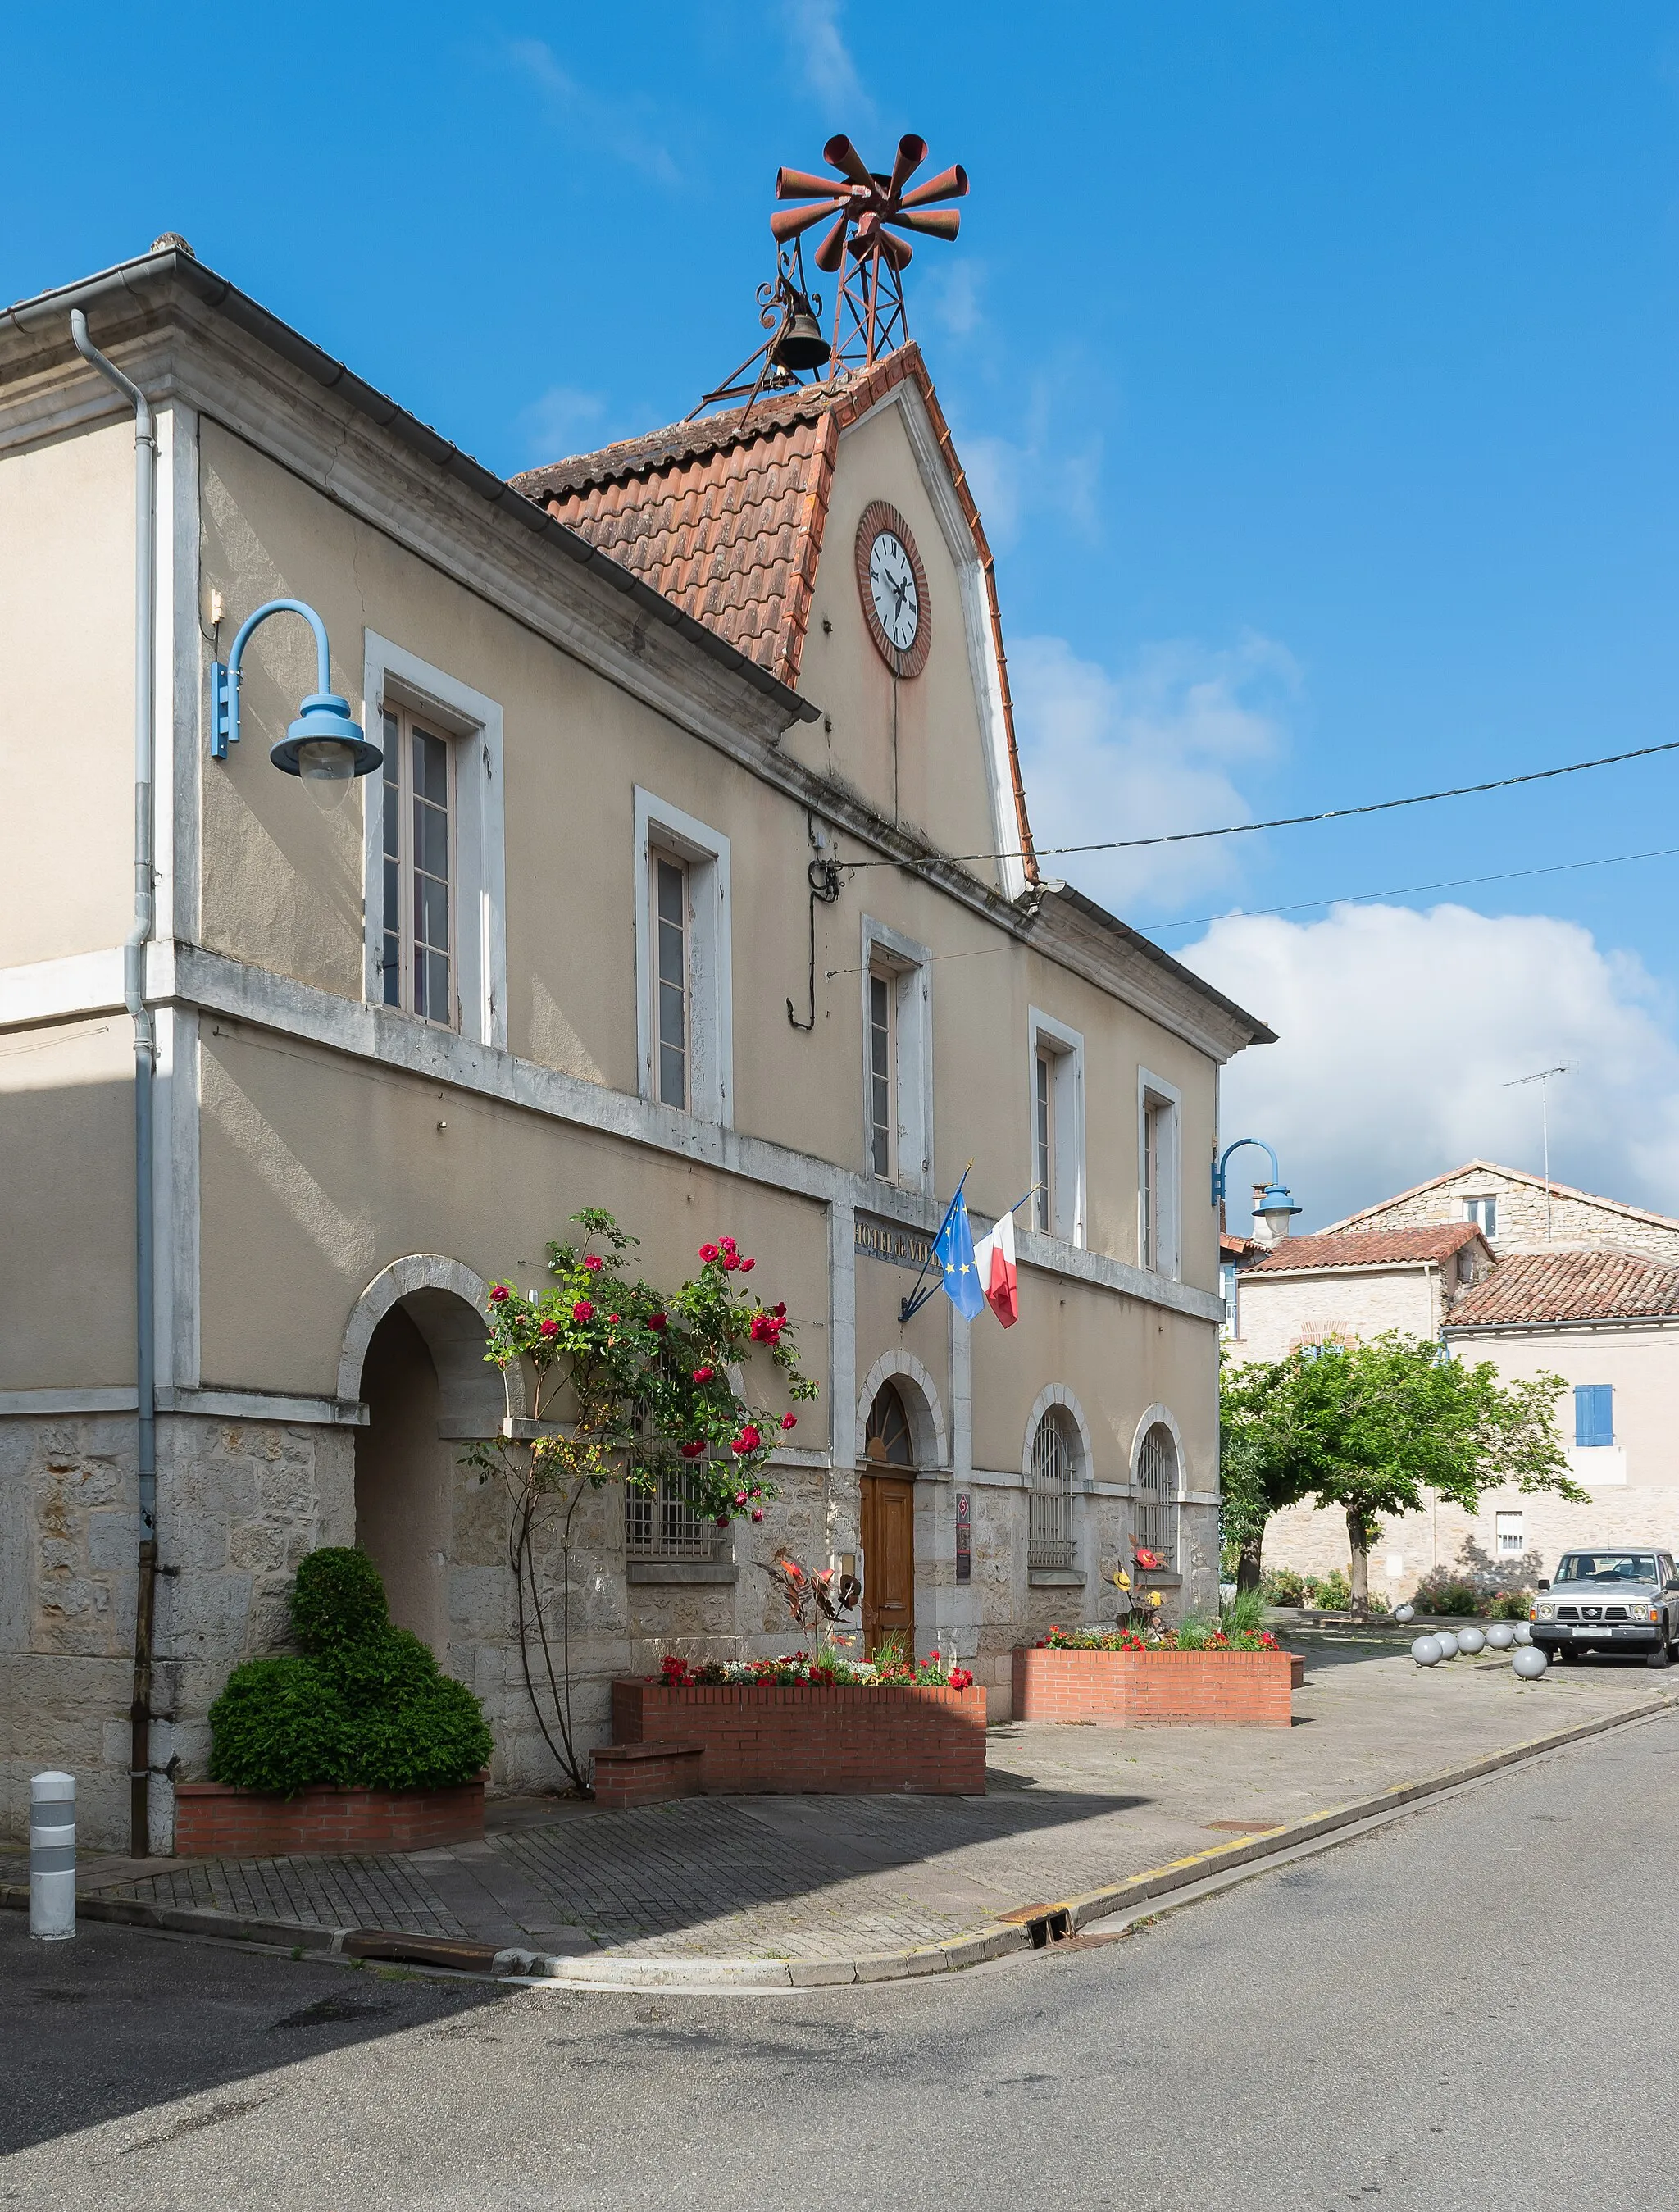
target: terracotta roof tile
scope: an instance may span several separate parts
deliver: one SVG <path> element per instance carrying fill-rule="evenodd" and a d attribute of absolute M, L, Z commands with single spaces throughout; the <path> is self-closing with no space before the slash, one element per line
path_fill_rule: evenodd
<path fill-rule="evenodd" d="M 664 428 L 515 476 L 510 484 L 788 685 L 796 687 L 841 430 L 907 378 L 918 388 L 974 543 L 986 587 L 1019 836 L 1029 880 L 1038 877 L 1020 774 L 992 557 L 975 501 L 917 347 L 909 343 L 863 372 Z"/>
<path fill-rule="evenodd" d="M 1472 1222 L 1426 1225 L 1365 1233 L 1325 1232 L 1287 1239 L 1244 1272 L 1249 1279 L 1262 1273 L 1444 1261 L 1469 1242 L 1480 1240 L 1480 1231 Z"/>
<path fill-rule="evenodd" d="M 1510 1255 L 1501 1260 L 1487 1279 L 1464 1294 L 1454 1307 L 1449 1325 L 1451 1328 L 1580 1320 L 1679 1316 L 1679 1267 L 1625 1253 L 1551 1249 Z"/>

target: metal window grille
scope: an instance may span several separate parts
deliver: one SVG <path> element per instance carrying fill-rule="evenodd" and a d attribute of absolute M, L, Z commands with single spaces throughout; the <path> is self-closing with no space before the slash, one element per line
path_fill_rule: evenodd
<path fill-rule="evenodd" d="M 1140 1451 L 1136 1475 L 1136 1543 L 1159 1555 L 1169 1569 L 1176 1569 L 1177 1561 L 1178 1474 L 1176 1444 L 1171 1432 L 1163 1424 L 1156 1423 L 1146 1434 Z"/>
<path fill-rule="evenodd" d="M 714 1561 L 721 1556 L 725 1531 L 695 1509 L 695 1480 L 688 1462 L 663 1461 L 656 1464 L 642 1460 L 644 1486 L 633 1479 L 626 1484 L 626 1548 L 629 1558 L 697 1561 Z M 637 1406 L 637 1426 L 645 1438 L 649 1434 L 648 1409 Z"/>
<path fill-rule="evenodd" d="M 1525 1549 L 1524 1516 L 1520 1510 L 1513 1511 L 1500 1511 L 1495 1514 L 1495 1534 L 1496 1552 L 1499 1556 L 1519 1556 Z"/>
<path fill-rule="evenodd" d="M 1074 1495 L 1080 1449 L 1070 1420 L 1060 1408 L 1051 1407 L 1042 1419 L 1033 1441 L 1029 1531 L 1029 1567 L 1069 1569 L 1074 1565 Z"/>

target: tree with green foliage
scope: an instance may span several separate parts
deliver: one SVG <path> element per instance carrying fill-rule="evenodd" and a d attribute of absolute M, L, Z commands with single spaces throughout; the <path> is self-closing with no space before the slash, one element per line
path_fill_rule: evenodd
<path fill-rule="evenodd" d="M 1551 1373 L 1506 1382 L 1490 1363 L 1467 1364 L 1450 1357 L 1439 1343 L 1390 1332 L 1369 1341 L 1303 1347 L 1285 1359 L 1232 1370 L 1226 1383 L 1226 1436 L 1235 1492 L 1226 1525 L 1250 1550 L 1255 1565 L 1268 1513 L 1305 1498 L 1344 1515 L 1349 1542 L 1353 1608 L 1368 1608 L 1368 1558 L 1388 1519 L 1422 1510 L 1428 1492 L 1473 1514 L 1487 1489 L 1506 1486 L 1585 1503 L 1587 1494 L 1570 1477 L 1554 1411 L 1566 1383 Z"/>

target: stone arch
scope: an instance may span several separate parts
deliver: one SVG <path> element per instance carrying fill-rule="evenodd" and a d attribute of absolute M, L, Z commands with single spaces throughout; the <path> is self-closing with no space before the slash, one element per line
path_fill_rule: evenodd
<path fill-rule="evenodd" d="M 490 1314 L 489 1284 L 464 1264 L 441 1255 L 416 1253 L 392 1261 L 374 1276 L 355 1303 L 343 1341 L 338 1375 L 339 1399 L 352 1401 L 361 1398 L 362 1370 L 375 1328 L 394 1306 L 401 1304 L 426 1341 L 438 1378 L 441 1432 L 453 1438 L 489 1437 L 499 1435 L 503 1418 L 523 1419 L 529 1411 L 523 1368 L 514 1365 L 502 1376 L 484 1361 L 484 1337 Z"/>
<path fill-rule="evenodd" d="M 948 1469 L 950 1463 L 946 1427 L 937 1389 L 927 1368 L 913 1353 L 899 1346 L 880 1356 L 868 1371 L 861 1389 L 856 1409 L 854 1458 L 859 1466 L 865 1462 L 867 1418 L 879 1389 L 887 1381 L 913 1386 L 901 1393 L 914 1437 L 916 1470 Z"/>
<path fill-rule="evenodd" d="M 1063 1385 L 1049 1384 L 1042 1390 L 1031 1407 L 1025 1432 L 1022 1462 L 1023 1479 L 1029 1486 L 1031 1481 L 1034 1449 L 1039 1426 L 1050 1407 L 1059 1407 L 1066 1413 L 1078 1433 L 1080 1453 L 1080 1480 L 1086 1486 L 1095 1479 L 1095 1462 L 1091 1431 L 1075 1394 Z"/>
<path fill-rule="evenodd" d="M 1177 1471 L 1177 1496 L 1181 1498 L 1187 1485 L 1187 1460 L 1181 1431 L 1177 1419 L 1169 1407 L 1157 1402 L 1144 1412 L 1135 1428 L 1129 1454 L 1128 1480 L 1135 1485 L 1143 1443 L 1151 1429 L 1158 1425 L 1165 1426 L 1172 1438 Z"/>

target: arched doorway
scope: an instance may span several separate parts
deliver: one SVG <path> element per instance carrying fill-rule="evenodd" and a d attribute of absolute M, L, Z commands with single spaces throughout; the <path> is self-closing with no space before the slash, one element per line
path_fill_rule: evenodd
<path fill-rule="evenodd" d="M 860 1535 L 864 1556 L 863 1632 L 866 1656 L 873 1656 L 889 1642 L 899 1644 L 906 1657 L 915 1657 L 915 1449 L 909 1411 L 896 1382 L 882 1381 L 870 1405 L 866 1428 L 861 1482 Z"/>
<path fill-rule="evenodd" d="M 448 1653 L 451 1626 L 450 1573 L 457 1564 L 456 1515 L 463 1478 L 459 1464 L 464 1442 L 499 1435 L 503 1416 L 525 1413 L 521 1376 L 516 1367 L 503 1376 L 484 1360 L 489 1285 L 461 1264 L 437 1255 L 414 1255 L 390 1264 L 368 1285 L 351 1314 L 340 1360 L 339 1395 L 364 1401 L 369 1418 L 355 1439 L 356 1541 L 371 1556 L 385 1581 L 393 1620 L 419 1636 L 441 1659 Z"/>

